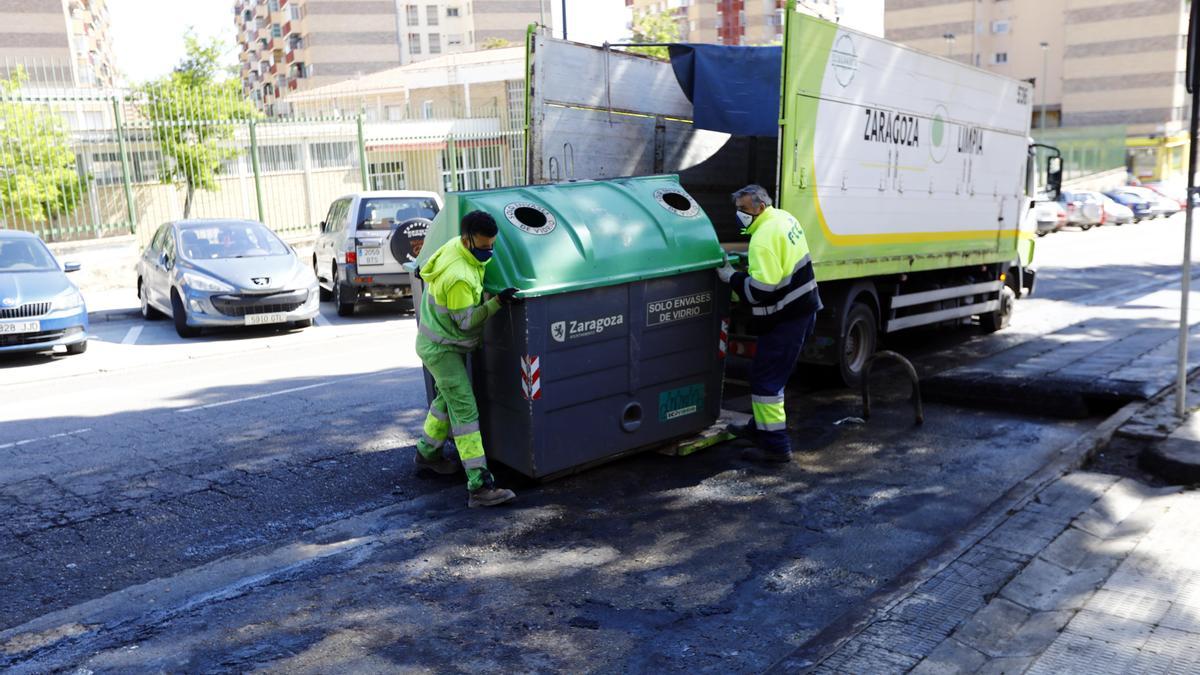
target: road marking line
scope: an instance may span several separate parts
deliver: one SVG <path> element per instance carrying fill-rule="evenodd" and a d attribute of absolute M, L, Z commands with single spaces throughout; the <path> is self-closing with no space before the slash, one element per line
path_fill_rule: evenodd
<path fill-rule="evenodd" d="M 378 373 L 369 373 L 358 376 L 329 381 L 262 394 L 186 408 L 177 409 L 177 413 L 188 413 L 245 402 L 283 395 L 335 384 L 357 380 L 378 375 Z"/>
<path fill-rule="evenodd" d="M 315 324 L 318 326 L 326 327 L 330 325 L 329 321 L 320 313 L 315 317 Z"/>
<path fill-rule="evenodd" d="M 135 344 L 141 333 L 144 327 L 141 325 L 130 327 L 120 344 L 127 345 Z"/>
<path fill-rule="evenodd" d="M 21 446 L 41 441 L 56 439 L 90 432 L 91 428 L 86 428 L 68 432 L 64 432 L 42 437 L 12 442 L 4 444 L 0 444 L 0 450 Z"/>

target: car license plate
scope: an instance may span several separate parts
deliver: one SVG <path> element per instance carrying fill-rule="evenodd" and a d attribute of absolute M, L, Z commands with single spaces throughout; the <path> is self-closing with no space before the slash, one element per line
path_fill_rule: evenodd
<path fill-rule="evenodd" d="M 273 313 L 253 314 L 245 316 L 245 325 L 250 326 L 254 326 L 284 323 L 287 321 L 287 314 L 283 312 L 277 312 Z"/>
<path fill-rule="evenodd" d="M 384 261 L 383 254 L 383 249 L 380 247 L 359 247 L 357 255 L 359 265 L 382 265 Z"/>
<path fill-rule="evenodd" d="M 41 331 L 40 321 L 28 321 L 26 322 L 0 322 L 0 334 L 13 334 L 36 333 Z"/>

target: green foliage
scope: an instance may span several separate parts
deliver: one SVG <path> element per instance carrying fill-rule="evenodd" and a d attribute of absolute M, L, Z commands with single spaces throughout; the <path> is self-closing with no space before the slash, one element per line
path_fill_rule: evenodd
<path fill-rule="evenodd" d="M 641 43 L 670 43 L 679 41 L 679 28 L 676 19 L 669 14 L 646 12 L 635 16 L 633 22 L 633 35 L 632 42 Z M 629 51 L 661 60 L 669 60 L 669 55 L 667 47 L 631 47 Z"/>
<path fill-rule="evenodd" d="M 77 170 L 75 153 L 72 149 L 70 132 L 63 120 L 46 106 L 20 101 L 17 94 L 29 77 L 23 69 L 18 69 L 8 80 L 0 80 L 0 215 L 26 222 L 45 222 L 54 217 L 68 214 L 76 208 L 87 188 L 89 179 Z"/>
<path fill-rule="evenodd" d="M 153 137 L 167 162 L 162 163 L 161 178 L 164 182 L 182 184 L 187 190 L 184 208 L 184 219 L 190 216 L 195 190 L 215 191 L 218 186 L 216 180 L 225 162 L 239 156 L 241 148 L 230 144 L 240 123 L 256 118 L 259 114 L 253 103 L 244 97 L 240 84 L 219 65 L 224 46 L 216 39 L 204 45 L 190 33 L 185 38 L 188 53 L 171 74 L 142 86 L 139 91 L 145 96 L 138 113 L 149 122 Z"/>
<path fill-rule="evenodd" d="M 489 50 L 509 47 L 513 44 L 508 40 L 503 38 L 494 37 L 484 40 L 481 46 L 483 50 Z"/>

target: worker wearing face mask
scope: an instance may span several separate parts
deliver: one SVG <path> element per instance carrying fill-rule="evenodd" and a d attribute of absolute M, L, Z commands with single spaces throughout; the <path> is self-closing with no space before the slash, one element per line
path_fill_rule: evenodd
<path fill-rule="evenodd" d="M 466 364 L 466 355 L 479 347 L 485 323 L 505 305 L 520 304 L 516 289 L 510 287 L 488 301 L 483 301 L 483 280 L 485 267 L 492 258 L 498 227 L 493 217 L 482 211 L 472 211 L 461 220 L 461 236 L 442 246 L 420 269 L 420 275 L 426 285 L 420 311 L 416 352 L 433 379 L 436 393 L 424 425 L 423 437 L 418 441 L 415 462 L 419 469 L 449 475 L 466 469 L 470 507 L 493 506 L 515 498 L 513 491 L 497 487 L 488 469 L 479 427 L 479 414 Z M 452 434 L 459 458 L 446 457 L 442 451 L 445 442 Z"/>
<path fill-rule="evenodd" d="M 748 425 L 729 427 L 734 434 L 754 441 L 755 447 L 743 454 L 749 460 L 786 463 L 791 460 L 791 444 L 786 428 L 784 390 L 807 338 L 812 333 L 816 314 L 822 307 L 808 246 L 801 226 L 791 214 L 773 207 L 769 194 L 759 185 L 750 185 L 732 194 L 738 216 L 744 227 L 743 234 L 750 234 L 748 272 L 739 272 L 727 263 L 717 272 L 722 281 L 726 282 L 751 309 L 753 320 L 751 326 L 758 338 L 750 377 L 753 417 Z"/>

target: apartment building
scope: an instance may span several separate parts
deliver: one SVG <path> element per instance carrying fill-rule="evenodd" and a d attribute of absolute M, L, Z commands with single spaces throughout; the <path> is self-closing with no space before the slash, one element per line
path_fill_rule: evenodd
<path fill-rule="evenodd" d="M 0 0 L 0 76 L 7 77 L 17 65 L 22 65 L 33 84 L 48 84 L 65 87 L 113 87 L 119 79 L 114 63 L 109 34 L 110 21 L 106 0 Z"/>
<path fill-rule="evenodd" d="M 1187 100 L 1183 82 L 1188 5 L 1178 0 L 887 0 L 884 35 L 889 39 L 1020 79 L 1032 79 L 1036 82 L 1032 125 L 1036 131 L 1042 127 L 1087 129 L 1121 124 L 1125 129 L 1131 170 L 1144 178 L 1164 178 L 1180 171 L 1185 157 Z"/>
<path fill-rule="evenodd" d="M 736 45 L 761 45 L 781 42 L 783 38 L 783 21 L 787 0 L 624 0 L 632 18 L 645 14 L 671 14 L 677 19 L 680 42 L 710 43 Z M 803 0 L 797 3 L 798 10 L 874 34 L 881 34 L 883 29 L 883 0 Z"/>
<path fill-rule="evenodd" d="M 411 2 L 387 0 L 235 0 L 234 9 L 240 53 L 241 75 L 245 92 L 269 113 L 288 112 L 288 95 L 445 55 L 473 51 L 495 37 L 517 44 L 522 43 L 527 25 L 549 17 L 550 0 L 423 0 Z"/>

